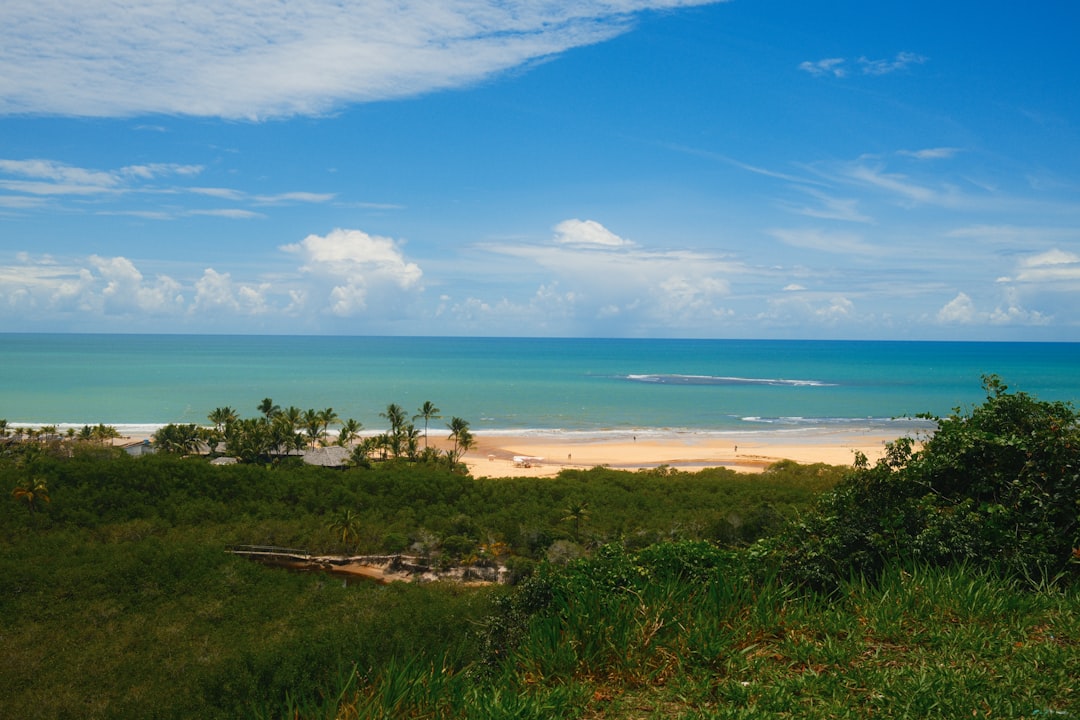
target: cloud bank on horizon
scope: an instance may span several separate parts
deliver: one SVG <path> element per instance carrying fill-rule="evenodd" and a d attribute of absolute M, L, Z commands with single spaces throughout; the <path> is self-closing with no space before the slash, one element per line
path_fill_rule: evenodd
<path fill-rule="evenodd" d="M 911 338 L 1080 340 L 1080 106 L 1071 87 L 1080 53 L 1066 31 L 1080 16 L 1068 6 L 1037 14 L 1017 9 L 987 19 L 974 2 L 942 8 L 920 1 L 902 11 L 837 1 L 776 13 L 739 0 L 435 1 L 342 4 L 325 0 L 283 3 L 230 0 L 205 7 L 168 0 L 86 3 L 10 0 L 0 13 L 0 331 L 221 332 L 614 336 Z"/>

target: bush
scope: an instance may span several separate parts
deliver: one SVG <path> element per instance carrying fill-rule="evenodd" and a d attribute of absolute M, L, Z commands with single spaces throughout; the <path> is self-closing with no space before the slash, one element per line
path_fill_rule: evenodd
<path fill-rule="evenodd" d="M 956 409 L 948 418 L 935 418 L 939 427 L 919 451 L 909 438 L 891 443 L 885 457 L 871 468 L 863 459 L 852 474 L 822 498 L 817 508 L 773 546 L 783 555 L 783 569 L 790 578 L 819 587 L 831 587 L 853 575 L 877 575 L 891 559 L 911 560 L 930 565 L 947 565 L 962 562 L 997 567 L 1010 575 L 1043 585 L 1065 574 L 1080 542 L 1080 419 L 1071 404 L 1039 401 L 1023 393 L 1010 393 L 996 376 L 984 377 L 987 401 L 965 414 Z"/>

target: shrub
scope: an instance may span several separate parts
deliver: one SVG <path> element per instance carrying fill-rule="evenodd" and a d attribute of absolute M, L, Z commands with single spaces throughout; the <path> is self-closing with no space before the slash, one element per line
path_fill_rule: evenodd
<path fill-rule="evenodd" d="M 997 376 L 984 377 L 987 400 L 966 414 L 957 409 L 948 418 L 935 418 L 939 427 L 919 451 L 909 438 L 890 443 L 886 456 L 871 468 L 863 458 L 851 475 L 822 497 L 818 507 L 773 546 L 784 555 L 782 565 L 789 578 L 821 587 L 830 587 L 852 575 L 876 575 L 890 559 L 912 560 L 935 566 L 964 562 L 997 567 L 1008 574 L 1042 584 L 1067 573 L 1074 549 L 1080 546 L 1080 419 L 1071 404 L 1039 401 L 1023 393 L 1010 393 Z"/>

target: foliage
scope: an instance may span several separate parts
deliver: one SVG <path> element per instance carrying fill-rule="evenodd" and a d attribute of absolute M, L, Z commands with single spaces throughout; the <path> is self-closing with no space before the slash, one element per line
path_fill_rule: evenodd
<path fill-rule="evenodd" d="M 817 511 L 804 518 L 787 537 L 774 543 L 774 550 L 782 556 L 785 571 L 791 578 L 820 587 L 833 587 L 850 575 L 875 575 L 895 559 L 942 565 L 963 562 L 997 566 L 1010 575 L 1043 585 L 1066 573 L 1075 548 L 1080 547 L 1080 418 L 1070 405 L 1059 402 L 1041 402 L 1023 393 L 1010 393 L 996 376 L 984 378 L 987 400 L 966 414 L 957 409 L 948 418 L 937 418 L 938 429 L 918 451 L 908 438 L 891 444 L 885 457 L 872 468 L 864 463 L 822 499 Z"/>
<path fill-rule="evenodd" d="M 874 585 L 860 580 L 842 582 L 837 601 L 797 592 L 773 578 L 756 579 L 745 553 L 721 550 L 705 542 L 663 543 L 634 554 L 612 545 L 561 570 L 548 566 L 498 600 L 480 635 L 484 661 L 463 673 L 419 663 L 400 665 L 350 688 L 336 707 L 337 716 L 421 718 L 526 717 L 574 718 L 743 717 L 867 718 L 1070 715 L 1080 707 L 1075 688 L 1075 649 L 1080 639 L 1080 606 L 1075 590 L 1034 594 L 990 570 L 892 565 Z M 393 712 L 372 711 L 380 699 L 393 697 Z M 511 712 L 502 704 L 508 696 L 517 700 Z"/>

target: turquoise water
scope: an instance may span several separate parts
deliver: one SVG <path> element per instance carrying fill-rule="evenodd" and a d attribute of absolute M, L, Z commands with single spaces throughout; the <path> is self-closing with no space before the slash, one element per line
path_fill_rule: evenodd
<path fill-rule="evenodd" d="M 980 375 L 997 372 L 1010 387 L 1049 400 L 1080 401 L 1080 344 L 788 341 L 566 339 L 20 334 L 0 334 L 0 417 L 12 423 L 77 425 L 100 422 L 121 427 L 151 427 L 170 422 L 204 422 L 210 410 L 227 404 L 252 417 L 264 396 L 284 407 L 333 408 L 342 418 L 353 417 L 372 430 L 384 427 L 378 413 L 393 401 L 411 412 L 430 399 L 442 410 L 439 428 L 452 414 L 467 419 L 476 431 L 562 431 L 600 433 L 639 430 L 712 432 L 834 426 L 857 429 L 896 425 L 892 418 L 926 412 L 941 414 L 982 401 Z"/>

